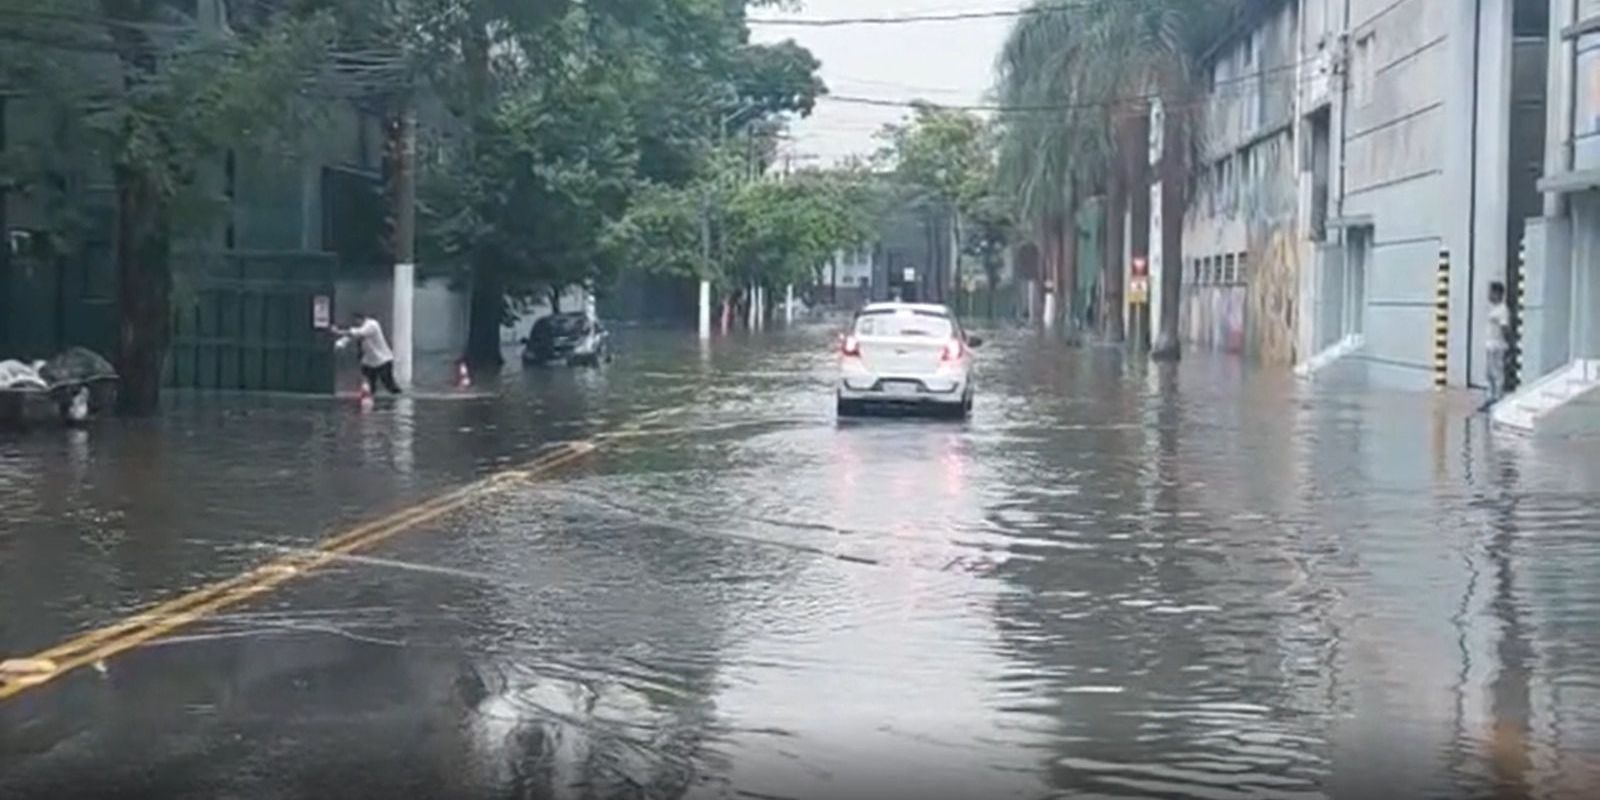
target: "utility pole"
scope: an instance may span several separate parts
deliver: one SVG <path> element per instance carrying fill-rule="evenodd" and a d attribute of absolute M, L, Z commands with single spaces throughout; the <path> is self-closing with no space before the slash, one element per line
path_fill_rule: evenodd
<path fill-rule="evenodd" d="M 711 285 L 708 279 L 702 278 L 699 282 L 697 317 L 698 337 L 703 340 L 709 340 L 711 333 L 710 323 L 711 311 Z M 708 268 L 712 262 L 711 190 L 707 189 L 702 195 L 701 220 L 702 263 Z M 718 150 L 725 149 L 728 125 L 742 115 L 756 108 L 756 103 L 747 103 L 736 110 L 720 117 L 717 123 Z M 719 237 L 717 247 L 719 254 L 726 260 L 726 237 Z"/>
<path fill-rule="evenodd" d="M 416 124 L 415 109 L 407 93 L 401 97 L 390 129 L 393 140 L 391 173 L 393 213 L 393 277 L 391 331 L 393 342 L 395 380 L 402 388 L 409 388 L 413 378 L 415 262 L 415 174 Z"/>
<path fill-rule="evenodd" d="M 701 340 L 709 340 L 711 336 L 711 288 L 710 281 L 703 277 L 699 282 L 698 313 L 698 335 Z M 703 267 L 709 268 L 711 261 L 710 193 L 703 193 L 701 207 L 701 251 Z"/>

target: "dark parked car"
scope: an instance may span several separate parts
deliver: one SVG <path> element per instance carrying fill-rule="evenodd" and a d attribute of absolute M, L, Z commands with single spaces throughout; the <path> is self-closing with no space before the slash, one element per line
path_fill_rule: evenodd
<path fill-rule="evenodd" d="M 611 359 L 609 334 L 604 325 L 582 313 L 564 313 L 547 316 L 536 321 L 524 342 L 523 361 L 531 365 L 543 365 L 555 361 L 561 361 L 573 366 L 580 365 L 596 366 Z"/>

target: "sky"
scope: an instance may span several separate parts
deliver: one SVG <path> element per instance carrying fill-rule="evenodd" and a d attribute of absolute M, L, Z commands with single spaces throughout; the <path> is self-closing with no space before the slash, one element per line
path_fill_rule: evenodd
<path fill-rule="evenodd" d="M 810 50 L 821 62 L 820 73 L 831 94 L 901 101 L 920 99 L 949 104 L 981 103 L 992 84 L 994 60 L 1014 19 L 1001 17 L 993 19 L 831 27 L 825 28 L 751 24 L 753 41 L 774 42 L 792 38 Z M 869 155 L 879 147 L 873 136 L 883 125 L 903 118 L 909 110 L 848 104 L 821 97 L 811 117 L 796 122 L 782 152 L 793 156 L 793 166 L 825 166 L 849 155 Z M 920 15 L 976 11 L 1012 10 L 1026 6 L 1026 0 L 804 0 L 801 7 L 784 11 L 768 9 L 751 12 L 751 16 L 766 19 L 802 19 Z"/>

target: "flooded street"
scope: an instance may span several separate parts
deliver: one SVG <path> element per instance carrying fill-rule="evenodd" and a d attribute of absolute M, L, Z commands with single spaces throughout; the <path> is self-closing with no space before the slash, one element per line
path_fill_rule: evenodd
<path fill-rule="evenodd" d="M 1600 472 L 1592 444 L 1534 443 L 1492 432 L 1469 398 L 1391 392 L 1336 374 L 1316 386 L 1198 352 L 1173 371 L 1125 363 L 1118 350 L 1068 347 L 1023 331 L 995 332 L 980 353 L 978 402 L 971 420 L 834 419 L 832 330 L 810 327 L 700 345 L 683 333 L 621 333 L 618 361 L 600 370 L 509 371 L 497 386 L 381 402 L 373 414 L 327 399 L 180 396 L 158 420 L 0 434 L 0 658 L 28 658 L 159 604 L 478 481 L 492 488 L 236 601 L 169 610 L 170 631 L 100 654 L 120 633 L 77 645 L 86 665 L 0 700 L 0 797 L 862 797 L 1587 797 L 1600 777 Z M 595 448 L 547 470 L 538 459 L 563 442 Z"/>

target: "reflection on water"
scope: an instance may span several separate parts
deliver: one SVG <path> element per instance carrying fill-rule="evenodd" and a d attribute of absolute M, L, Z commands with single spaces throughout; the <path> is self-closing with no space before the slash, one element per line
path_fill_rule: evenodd
<path fill-rule="evenodd" d="M 977 412 L 965 425 L 890 418 L 835 424 L 830 391 L 832 332 L 818 329 L 698 343 L 689 335 L 632 335 L 608 369 L 508 372 L 494 398 L 386 400 L 369 416 L 322 401 L 182 401 L 163 421 L 0 438 L 0 651 L 23 652 L 379 512 L 526 459 L 543 443 L 646 423 L 568 473 L 506 493 L 167 643 L 112 663 L 107 691 L 73 682 L 0 716 L 0 794 L 27 796 L 93 769 L 106 781 L 165 774 L 154 786 L 257 795 L 246 765 L 322 791 L 349 777 L 370 791 L 500 797 L 1166 797 L 1587 796 L 1600 767 L 1600 463 L 1580 445 L 1520 443 L 1433 395 L 1389 393 L 1338 377 L 1313 386 L 1196 352 L 1176 368 L 1126 364 L 1114 349 L 1070 349 L 1028 333 L 1002 331 L 982 352 Z M 230 740 L 248 742 L 196 765 L 185 746 Z"/>

